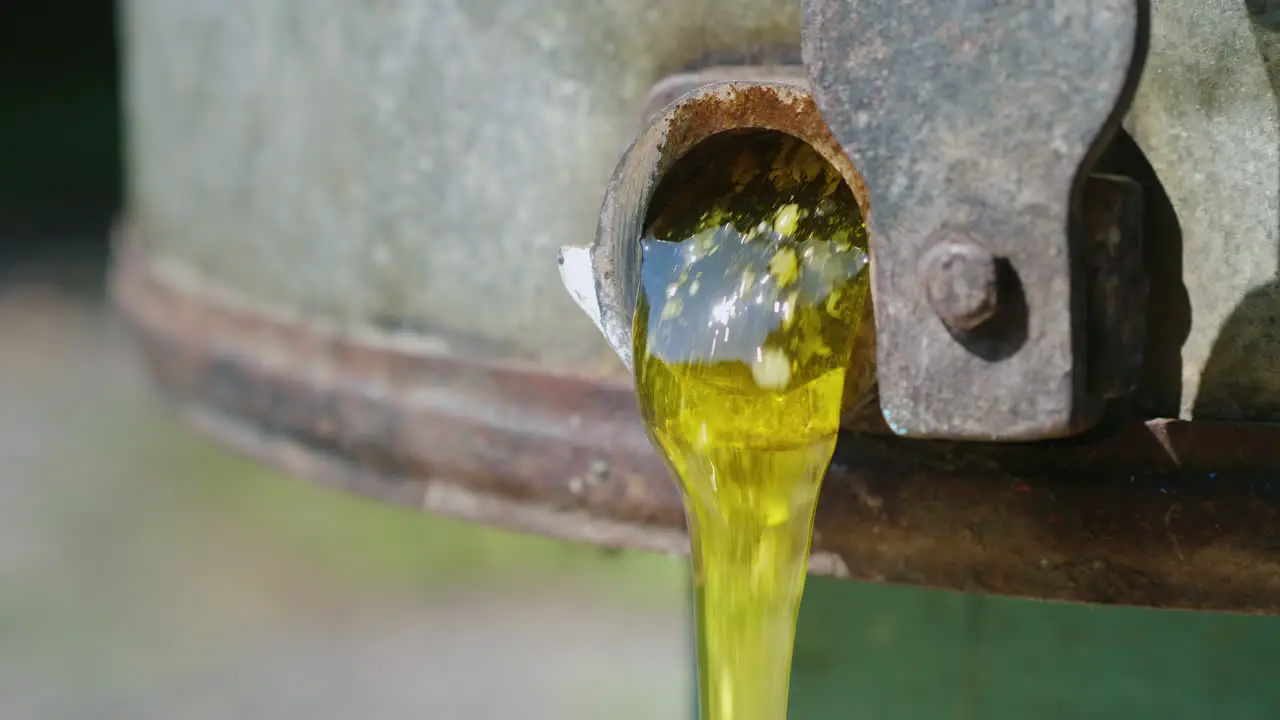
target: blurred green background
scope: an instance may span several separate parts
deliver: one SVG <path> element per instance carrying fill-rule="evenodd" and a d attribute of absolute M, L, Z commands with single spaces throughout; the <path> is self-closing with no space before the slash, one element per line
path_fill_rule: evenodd
<path fill-rule="evenodd" d="M 150 394 L 120 324 L 103 300 L 108 226 L 122 206 L 119 91 L 113 3 L 99 0 L 0 3 L 0 718 L 304 717 L 315 718 L 673 718 L 685 716 L 689 701 L 684 565 L 678 558 L 616 553 L 464 525 L 342 495 L 275 474 L 184 432 Z"/>

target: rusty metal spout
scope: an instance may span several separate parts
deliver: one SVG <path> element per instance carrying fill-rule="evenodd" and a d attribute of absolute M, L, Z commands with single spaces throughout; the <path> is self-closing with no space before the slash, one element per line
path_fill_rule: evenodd
<path fill-rule="evenodd" d="M 632 370 L 632 321 L 636 306 L 639 281 L 639 241 L 654 192 L 668 172 L 688 152 L 711 137 L 737 130 L 780 131 L 808 143 L 846 180 L 865 216 L 869 206 L 861 178 L 831 135 L 799 73 L 780 68 L 774 81 L 729 81 L 706 84 L 687 93 L 650 116 L 620 162 L 607 186 L 594 243 L 589 247 L 566 246 L 560 249 L 559 260 L 563 284 L 582 310 L 591 318 L 628 370 Z M 655 97 L 671 92 L 670 86 L 696 82 L 698 75 L 667 82 L 655 89 Z M 850 398 L 850 406 L 860 409 L 875 406 L 862 395 Z M 867 343 L 874 343 L 874 333 L 864 333 Z M 871 327 L 869 303 L 867 327 Z M 858 355 L 870 356 L 870 349 Z"/>

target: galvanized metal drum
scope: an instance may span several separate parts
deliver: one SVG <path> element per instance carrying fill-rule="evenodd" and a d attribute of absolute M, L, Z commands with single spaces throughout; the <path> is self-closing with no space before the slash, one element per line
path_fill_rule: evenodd
<path fill-rule="evenodd" d="M 686 91 L 723 79 L 807 96 L 799 3 L 781 0 L 746 2 L 405 2 L 317 7 L 284 0 L 195 5 L 167 0 L 134 0 L 125 6 L 131 196 L 116 268 L 116 293 L 144 343 L 159 382 L 194 423 L 234 445 L 301 474 L 429 510 L 608 545 L 677 550 L 683 542 L 678 501 L 638 424 L 623 363 L 564 291 L 554 259 L 561 245 L 613 242 L 610 202 L 643 212 L 643 193 L 614 196 L 629 171 L 607 183 L 626 145 L 660 119 L 663 133 L 767 127 L 804 136 L 805 123 L 836 132 L 827 155 L 849 149 L 854 184 L 876 156 L 841 119 L 849 85 L 874 90 L 871 75 L 821 79 L 848 44 L 841 3 L 807 2 L 805 49 L 818 103 L 770 119 L 742 104 L 677 114 Z M 938 382 L 944 397 L 885 398 L 921 420 L 897 431 L 946 440 L 905 440 L 874 432 L 850 435 L 838 453 L 815 539 L 819 569 L 859 577 L 1042 597 L 1186 607 L 1274 610 L 1280 583 L 1269 549 L 1276 526 L 1266 485 L 1206 480 L 1217 473 L 1271 471 L 1280 465 L 1269 423 L 1280 418 L 1279 334 L 1275 333 L 1280 134 L 1276 103 L 1276 33 L 1242 4 L 1166 1 L 1136 6 L 1146 66 L 1074 60 L 1077 77 L 1131 78 L 1123 132 L 1095 167 L 1142 184 L 1139 275 L 1106 275 L 1113 296 L 1142 332 L 1111 341 L 1082 319 L 1095 348 L 1118 347 L 1132 379 L 1108 411 L 1082 422 L 1081 399 L 1066 396 L 1060 428 L 1046 387 L 1019 382 L 1007 367 Z M 933 420 L 964 379 L 992 385 L 1007 408 L 1040 397 L 1033 437 L 1003 436 L 993 410 L 950 426 Z M 893 384 L 908 348 L 886 328 L 913 322 L 903 302 L 877 283 L 882 385 Z M 877 220 L 908 212 L 870 175 L 873 266 L 887 274 L 907 241 L 876 237 Z M 1091 237 L 1122 239 L 1134 234 L 1104 192 L 1087 196 L 1080 212 L 1104 215 Z M 952 165 L 985 150 L 955 142 L 927 150 Z M 1056 84 L 1029 76 L 1020 80 L 1052 106 Z M 1080 375 L 1086 358 L 1029 356 Z M 906 64 L 878 96 L 924 78 Z M 1035 440 L 1035 436 L 1077 435 L 1069 440 L 990 444 L 967 439 Z M 1124 24 L 1092 10 L 1093 34 Z M 885 104 L 883 126 L 895 125 L 910 108 Z M 927 13 L 911 16 L 919 33 L 941 24 Z M 1029 135 L 1028 148 L 1067 141 Z M 644 180 L 655 183 L 667 166 L 657 163 Z M 980 172 L 1009 172 L 1008 163 L 986 164 Z M 895 13 L 873 2 L 859 13 Z M 981 76 L 964 91 L 981 98 Z M 1052 265 L 1021 267 L 1028 278 Z M 1034 291 L 1033 311 L 1051 302 Z"/>
<path fill-rule="evenodd" d="M 678 496 L 640 427 L 625 363 L 627 242 L 654 186 L 698 139 L 729 130 L 762 129 L 796 134 L 837 163 L 869 213 L 883 423 L 842 437 L 819 509 L 813 571 L 852 578 L 1059 600 L 1269 613 L 1279 611 L 1280 422 L 1280 37 L 1270 3 L 1190 0 L 962 5 L 880 0 L 388 0 L 376 3 L 129 0 L 123 10 L 128 86 L 129 206 L 118 245 L 113 288 L 160 386 L 189 422 L 227 444 L 307 478 L 425 510 L 599 545 L 681 552 L 686 542 Z M 986 357 L 924 287 L 935 280 L 924 260 L 935 227 L 992 251 L 1020 281 L 1022 336 L 1003 355 Z"/>

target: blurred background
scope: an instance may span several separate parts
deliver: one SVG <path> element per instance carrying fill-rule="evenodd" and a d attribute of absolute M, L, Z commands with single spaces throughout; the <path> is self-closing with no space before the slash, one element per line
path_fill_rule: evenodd
<path fill-rule="evenodd" d="M 115 8 L 110 0 L 12 0 L 0 4 L 0 718 L 355 718 L 675 718 L 687 716 L 692 697 L 687 656 L 685 565 L 681 559 L 603 551 L 463 525 L 337 494 L 275 474 L 185 433 L 149 393 L 121 328 L 103 297 L 109 226 L 124 203 Z"/>

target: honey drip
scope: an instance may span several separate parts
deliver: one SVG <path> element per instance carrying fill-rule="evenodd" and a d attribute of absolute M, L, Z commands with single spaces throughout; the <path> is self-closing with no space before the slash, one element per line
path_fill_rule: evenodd
<path fill-rule="evenodd" d="M 784 720 L 796 619 L 804 584 L 818 490 L 831 459 L 846 398 L 865 392 L 871 384 L 870 361 L 853 356 L 869 300 L 865 228 L 852 193 L 836 171 L 807 144 L 777 132 L 714 139 L 676 167 L 678 193 L 660 188 L 642 247 L 641 286 L 634 326 L 635 375 L 642 415 L 651 438 L 679 483 L 690 528 L 695 582 L 701 720 Z"/>

